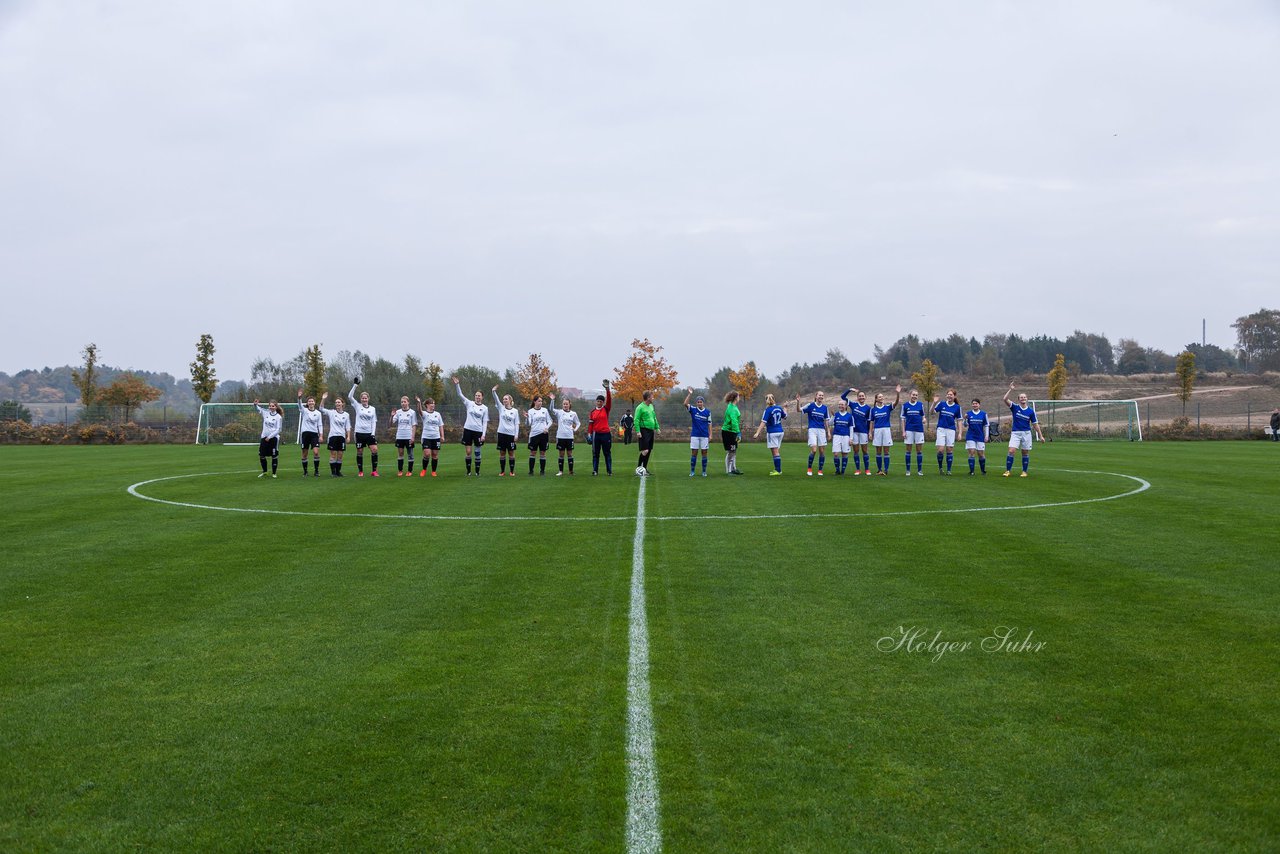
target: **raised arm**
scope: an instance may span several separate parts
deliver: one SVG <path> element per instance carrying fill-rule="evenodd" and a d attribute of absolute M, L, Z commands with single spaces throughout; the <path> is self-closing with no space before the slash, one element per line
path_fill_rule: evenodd
<path fill-rule="evenodd" d="M 605 408 L 607 414 L 611 411 L 612 398 L 611 395 L 610 383 L 608 379 L 603 379 L 603 385 L 606 395 Z"/>
<path fill-rule="evenodd" d="M 895 395 L 894 406 L 897 407 L 900 401 L 901 388 L 901 384 L 895 385 Z"/>
<path fill-rule="evenodd" d="M 465 404 L 470 404 L 471 402 L 461 390 L 459 380 L 455 375 L 452 379 L 456 392 Z"/>
<path fill-rule="evenodd" d="M 496 384 L 492 389 L 492 394 L 495 401 L 496 406 L 500 409 L 504 408 L 502 404 L 501 399 L 497 393 L 498 386 Z"/>
<path fill-rule="evenodd" d="M 1009 385 L 1008 390 L 1005 392 L 1003 400 L 1006 406 L 1012 406 L 1012 401 L 1010 397 L 1010 393 L 1014 390 L 1015 386 L 1014 382 L 1012 380 Z"/>
<path fill-rule="evenodd" d="M 857 389 L 851 387 L 840 395 L 841 399 L 852 406 L 854 403 L 849 398 L 850 393 L 854 395 L 856 400 Z"/>
<path fill-rule="evenodd" d="M 692 387 L 688 387 L 686 397 L 683 402 L 683 405 L 687 408 L 689 404 L 692 397 L 693 391 Z"/>

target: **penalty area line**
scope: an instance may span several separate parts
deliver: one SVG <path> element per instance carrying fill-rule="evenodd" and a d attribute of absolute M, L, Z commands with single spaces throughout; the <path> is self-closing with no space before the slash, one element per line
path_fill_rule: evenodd
<path fill-rule="evenodd" d="M 649 678 L 648 638 L 645 598 L 644 556 L 646 479 L 642 478 L 639 485 L 633 547 L 629 625 L 629 659 L 628 663 L 626 748 L 627 764 L 627 796 L 626 845 L 628 853 L 661 851 L 662 843 L 659 816 L 659 790 L 654 745 L 655 741 Z"/>

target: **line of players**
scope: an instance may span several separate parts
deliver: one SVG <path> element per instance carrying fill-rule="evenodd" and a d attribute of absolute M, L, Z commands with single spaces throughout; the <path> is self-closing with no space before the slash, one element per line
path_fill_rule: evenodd
<path fill-rule="evenodd" d="M 917 476 L 924 475 L 925 405 L 914 388 L 903 404 L 899 384 L 892 404 L 879 392 L 869 405 L 865 392 L 852 387 L 843 392 L 836 411 L 830 411 L 820 390 L 808 405 L 795 398 L 795 413 L 807 417 L 808 476 L 824 476 L 827 446 L 831 447 L 836 475 L 845 475 L 852 455 L 855 475 L 871 476 L 869 446 L 875 447 L 876 475 L 889 475 L 893 441 L 892 414 L 899 405 L 906 475 L 910 476 L 913 449 Z M 356 398 L 359 377 L 350 392 L 354 423 L 339 397 L 333 409 L 326 409 L 327 391 L 317 407 L 314 397 L 299 401 L 303 475 L 307 475 L 308 451 L 312 454 L 313 473 L 318 477 L 319 447 L 323 439 L 321 416 L 327 418 L 331 476 L 341 477 L 345 446 L 355 438 L 358 476 L 364 477 L 364 449 L 370 449 L 371 475 L 378 478 L 377 419 L 366 391 Z M 574 441 L 581 422 L 566 395 L 557 410 L 553 394 L 549 411 L 538 396 L 522 418 L 510 395 L 498 396 L 496 386 L 491 390 L 499 413 L 497 435 L 501 475 L 515 476 L 516 446 L 521 420 L 528 426 L 529 474 L 545 472 L 552 412 L 557 419 L 558 476 L 574 473 Z M 934 396 L 932 410 L 937 416 L 935 445 L 939 475 L 952 474 L 956 436 L 962 423 L 970 475 L 986 472 L 986 444 L 990 436 L 990 419 L 977 397 L 963 414 L 953 387 L 943 400 Z M 422 477 L 426 477 L 429 458 L 432 477 L 437 476 L 439 451 L 445 435 L 444 423 L 431 397 L 412 408 L 406 395 L 388 424 L 396 431 L 397 476 L 412 475 L 417 429 L 421 422 Z M 1016 403 L 1009 396 L 1016 386 L 1011 382 L 1002 401 L 1011 409 L 1012 425 L 1004 477 L 1011 476 L 1016 454 L 1021 453 L 1022 478 L 1028 476 L 1033 431 L 1044 442 L 1036 414 L 1023 392 Z M 480 473 L 482 449 L 490 418 L 481 390 L 468 400 L 455 376 L 452 382 L 467 411 L 462 439 L 468 476 Z M 611 393 L 607 379 L 587 420 L 595 476 L 602 453 L 605 459 L 607 476 L 612 474 Z M 690 477 L 695 476 L 700 454 L 702 474 L 706 478 L 713 416 L 700 394 L 692 406 L 693 388 L 689 388 L 684 403 L 690 415 Z M 773 458 L 772 477 L 782 474 L 781 448 L 786 412 L 770 393 L 755 438 L 764 432 Z M 259 452 L 263 478 L 267 473 L 267 458 L 271 459 L 271 477 L 276 477 L 281 412 L 273 400 L 267 408 L 255 401 L 264 423 Z M 728 394 L 722 430 L 726 474 L 740 475 L 735 462 L 741 422 L 736 393 Z M 646 475 L 657 422 L 652 413 L 651 397 L 648 393 L 636 416 L 641 435 L 638 475 Z"/>
<path fill-rule="evenodd" d="M 852 455 L 855 474 L 872 475 L 868 446 L 875 447 L 876 475 L 885 477 L 890 473 L 893 441 L 892 412 L 900 406 L 901 437 L 906 448 L 904 457 L 905 473 L 910 477 L 913 450 L 917 476 L 924 475 L 925 405 L 916 389 L 910 390 L 907 402 L 901 402 L 901 385 L 897 385 L 893 403 L 887 403 L 884 394 L 878 392 L 870 405 L 864 392 L 852 387 L 843 392 L 836 411 L 827 408 L 823 391 L 816 392 L 813 401 L 801 407 L 799 395 L 795 399 L 795 414 L 806 416 L 809 452 L 806 474 L 813 477 L 815 457 L 818 477 L 824 474 L 826 447 L 831 445 L 836 475 L 845 475 Z M 962 424 L 970 476 L 978 470 L 986 474 L 986 444 L 990 437 L 990 419 L 978 398 L 972 399 L 970 411 L 962 412 L 956 389 L 947 389 L 945 400 L 934 396 L 932 410 L 937 416 L 935 448 L 939 475 L 949 476 L 952 472 L 957 433 Z M 1011 382 L 1002 402 L 1011 409 L 1012 423 L 1004 477 L 1011 476 L 1016 454 L 1021 453 L 1021 477 L 1028 476 L 1033 431 L 1041 442 L 1045 441 L 1034 409 L 1023 392 L 1015 402 L 1009 398 L 1016 386 Z M 765 429 L 774 464 L 771 476 L 781 475 L 781 440 L 786 412 L 769 394 L 757 437 Z"/>
<path fill-rule="evenodd" d="M 376 437 L 377 413 L 366 392 L 355 395 L 361 379 L 357 377 L 348 395 L 352 409 L 348 413 L 342 398 L 336 398 L 332 409 L 326 407 L 328 391 L 317 401 L 298 392 L 303 475 L 319 476 L 320 446 L 327 445 L 331 477 L 341 477 L 347 444 L 355 443 L 357 477 L 365 476 L 364 453 L 368 448 L 371 477 L 379 477 L 379 450 Z M 535 398 L 532 407 L 522 414 L 509 394 L 499 397 L 496 385 L 492 391 L 498 414 L 496 434 L 501 476 L 516 476 L 516 444 L 522 420 L 528 429 L 529 473 L 545 474 L 551 426 L 554 414 L 559 469 L 555 476 L 574 473 L 574 440 L 583 423 L 572 409 L 570 397 L 563 395 L 559 409 L 552 394 L 549 399 L 551 409 L 544 407 L 542 395 Z M 399 407 L 391 413 L 388 425 L 394 431 L 397 456 L 397 476 L 413 476 L 415 463 L 414 452 L 420 438 L 422 457 L 421 477 L 438 474 L 439 451 L 445 439 L 445 424 L 433 398 L 414 398 L 417 407 L 411 407 L 409 397 L 402 396 Z M 457 377 L 451 378 L 467 412 L 462 434 L 468 476 L 480 474 L 484 441 L 490 422 L 490 412 L 479 389 L 469 399 L 462 391 Z M 593 474 L 598 473 L 600 456 L 604 455 L 607 475 L 612 475 L 611 393 L 607 380 L 586 425 L 592 438 Z M 282 412 L 275 400 L 264 406 L 253 401 L 264 421 L 259 448 L 260 478 L 268 476 L 277 477 Z"/>

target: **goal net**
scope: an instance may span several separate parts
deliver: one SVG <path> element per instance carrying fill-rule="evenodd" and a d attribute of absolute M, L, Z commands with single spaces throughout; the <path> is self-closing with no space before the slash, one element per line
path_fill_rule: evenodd
<path fill-rule="evenodd" d="M 1034 400 L 1030 402 L 1035 408 L 1040 426 L 1046 437 L 1063 438 L 1117 438 L 1139 441 L 1143 440 L 1137 400 Z"/>
<path fill-rule="evenodd" d="M 205 403 L 200 406 L 195 442 L 199 444 L 257 444 L 261 436 L 262 418 L 256 407 L 251 403 Z M 282 444 L 291 441 L 296 443 L 300 440 L 298 403 L 279 403 L 283 418 L 280 436 Z"/>

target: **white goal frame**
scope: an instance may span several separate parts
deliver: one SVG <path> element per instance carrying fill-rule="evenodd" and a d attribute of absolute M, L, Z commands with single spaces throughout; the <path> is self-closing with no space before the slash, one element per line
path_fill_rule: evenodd
<path fill-rule="evenodd" d="M 1142 428 L 1138 401 L 1134 399 L 1090 400 L 1029 400 L 1029 404 L 1035 409 L 1042 431 L 1048 433 L 1062 421 L 1083 427 L 1093 425 L 1095 433 L 1100 438 L 1110 436 L 1118 438 L 1126 438 L 1130 441 L 1143 441 Z M 1123 417 L 1111 416 L 1103 419 L 1103 407 L 1112 408 L 1121 407 L 1126 411 Z"/>
<path fill-rule="evenodd" d="M 199 410 L 195 438 L 195 444 L 210 444 L 208 436 L 211 422 L 210 415 L 217 410 L 225 410 L 237 409 L 256 412 L 254 404 L 250 402 L 202 403 Z M 299 404 L 295 402 L 277 403 L 283 413 L 293 412 L 293 419 L 296 423 L 294 444 L 300 444 L 300 429 Z M 257 445 L 259 441 L 255 440 L 250 442 L 222 442 L 218 444 L 226 445 Z M 282 444 L 285 440 L 286 434 L 282 429 L 281 436 Z"/>

